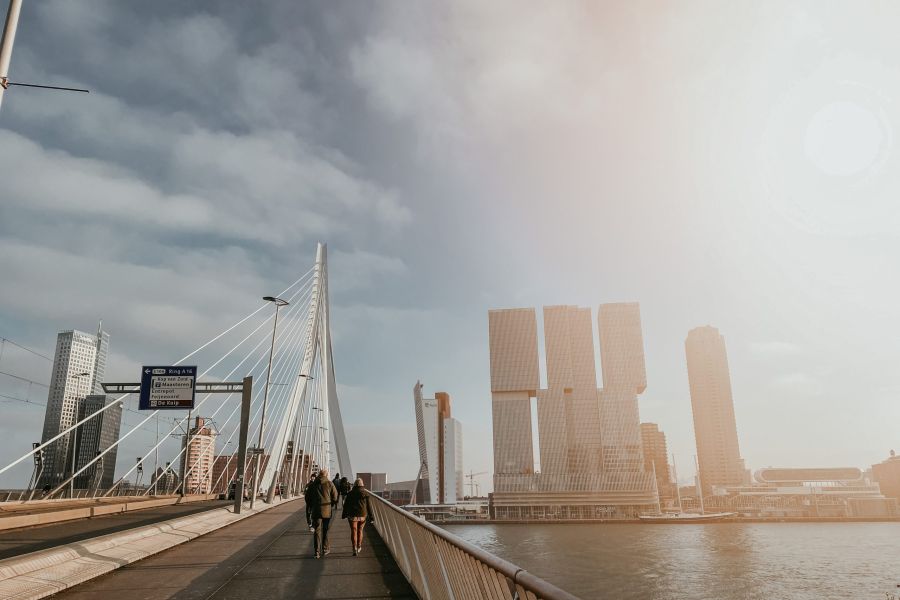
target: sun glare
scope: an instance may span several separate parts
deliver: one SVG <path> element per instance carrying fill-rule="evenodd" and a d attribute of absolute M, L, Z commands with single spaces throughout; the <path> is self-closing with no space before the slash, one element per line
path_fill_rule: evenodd
<path fill-rule="evenodd" d="M 805 138 L 805 153 L 808 160 L 822 172 L 829 175 L 846 177 L 858 175 L 876 163 L 882 151 L 885 139 L 884 127 L 878 116 L 866 108 L 854 102 L 840 101 L 826 105 L 814 114 L 807 127 Z"/>

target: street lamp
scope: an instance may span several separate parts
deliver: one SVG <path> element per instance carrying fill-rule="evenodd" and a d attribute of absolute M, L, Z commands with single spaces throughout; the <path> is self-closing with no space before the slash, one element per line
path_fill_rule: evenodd
<path fill-rule="evenodd" d="M 72 455 L 71 464 L 71 471 L 72 479 L 70 480 L 69 491 L 69 497 L 74 499 L 74 484 L 76 468 L 77 446 L 78 426 L 76 426 L 73 431 Z M 84 372 L 73 375 L 74 379 L 78 380 L 79 384 L 81 383 L 81 378 L 92 375 L 88 372 Z M 79 411 L 75 411 L 75 416 L 76 423 L 79 419 Z M 77 391 L 80 393 L 80 389 Z"/>
<path fill-rule="evenodd" d="M 259 450 L 256 460 L 256 468 L 254 473 L 253 488 L 250 503 L 250 510 L 254 508 L 255 501 L 258 490 L 263 447 L 263 439 L 265 427 L 266 412 L 270 382 L 272 365 L 277 328 L 278 314 L 279 309 L 283 306 L 287 306 L 289 302 L 280 298 L 271 296 L 265 296 L 262 300 L 274 303 L 275 307 L 275 314 L 267 373 L 261 417 L 257 447 Z"/>

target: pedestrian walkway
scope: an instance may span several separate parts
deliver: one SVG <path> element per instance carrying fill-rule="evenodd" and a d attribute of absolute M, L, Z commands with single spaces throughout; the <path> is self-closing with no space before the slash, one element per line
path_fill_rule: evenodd
<path fill-rule="evenodd" d="M 347 521 L 335 520 L 330 532 L 331 554 L 319 560 L 313 557 L 313 535 L 307 528 L 303 501 L 293 501 L 279 506 L 70 589 L 53 597 L 68 600 L 125 597 L 144 600 L 242 599 L 260 597 L 267 600 L 294 599 L 404 598 L 415 599 L 415 595 L 374 528 L 366 526 L 362 555 L 353 558 Z"/>

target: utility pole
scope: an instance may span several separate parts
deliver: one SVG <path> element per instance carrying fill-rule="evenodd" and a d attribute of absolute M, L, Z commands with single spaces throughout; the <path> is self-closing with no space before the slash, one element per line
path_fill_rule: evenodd
<path fill-rule="evenodd" d="M 8 75 L 11 58 L 19 17 L 21 10 L 22 0 L 10 0 L 6 19 L 2 36 L 0 39 L 0 107 L 2 107 L 3 94 L 8 85 Z"/>

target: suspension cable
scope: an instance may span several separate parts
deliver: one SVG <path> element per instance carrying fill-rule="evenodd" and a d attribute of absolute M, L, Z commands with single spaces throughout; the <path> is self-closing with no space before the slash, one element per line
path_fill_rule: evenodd
<path fill-rule="evenodd" d="M 268 340 L 268 336 L 264 336 L 248 354 L 226 377 L 230 377 L 242 364 Z M 153 452 L 158 447 L 187 420 L 187 415 L 178 421 L 168 434 L 158 441 L 156 445 L 148 451 Z M 274 317 L 270 316 L 225 355 L 226 356 L 231 353 L 248 339 L 259 331 L 259 330 Z M 137 467 L 141 463 L 137 463 L 111 487 L 103 496 L 107 495 L 127 478 Z M 204 376 L 207 374 L 224 359 L 224 356 L 213 365 L 204 371 L 200 376 Z M 194 407 L 194 411 L 204 404 L 211 394 L 206 394 L 202 400 Z M 87 467 L 102 456 L 102 454 L 84 467 Z M 160 411 L 156 409 L 148 418 L 152 417 Z M 103 453 L 107 452 L 119 442 L 116 442 Z M 301 292 L 298 291 L 291 297 L 292 299 Z M 189 422 L 186 426 L 190 427 Z"/>

